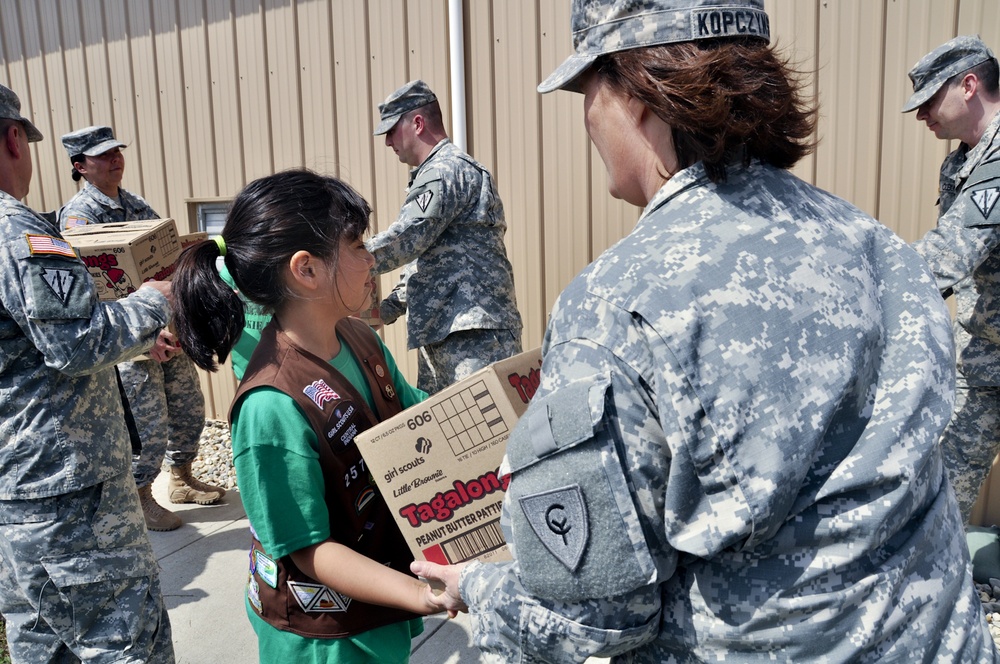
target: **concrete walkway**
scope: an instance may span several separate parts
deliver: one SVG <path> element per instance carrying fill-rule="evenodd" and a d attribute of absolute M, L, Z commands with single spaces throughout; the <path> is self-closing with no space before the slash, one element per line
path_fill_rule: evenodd
<path fill-rule="evenodd" d="M 184 520 L 184 525 L 172 532 L 150 532 L 150 538 L 161 569 L 161 582 L 171 622 L 177 664 L 240 664 L 257 662 L 256 638 L 245 614 L 243 592 L 248 568 L 249 529 L 239 492 L 227 492 L 221 503 L 213 506 L 169 505 Z M 425 632 L 414 641 L 411 664 L 472 664 L 484 661 L 477 650 L 471 647 L 467 616 L 463 614 L 454 620 L 432 617 L 425 618 Z M 167 474 L 162 473 L 154 483 L 154 495 L 161 504 L 169 506 L 166 496 Z M 608 660 L 588 660 L 594 664 Z"/>

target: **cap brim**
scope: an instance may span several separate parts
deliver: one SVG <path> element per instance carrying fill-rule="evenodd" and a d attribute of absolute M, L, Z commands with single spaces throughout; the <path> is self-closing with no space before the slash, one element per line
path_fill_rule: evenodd
<path fill-rule="evenodd" d="M 402 115 L 402 114 L 397 115 L 382 119 L 373 133 L 374 136 L 382 135 L 389 132 L 398 122 Z"/>
<path fill-rule="evenodd" d="M 912 112 L 917 109 L 933 97 L 936 92 L 940 89 L 944 82 L 944 80 L 932 86 L 927 86 L 922 90 L 913 93 L 900 112 L 904 113 Z"/>
<path fill-rule="evenodd" d="M 937 77 L 918 91 L 914 92 L 903 107 L 901 112 L 907 113 L 917 109 L 933 97 L 952 76 L 943 76 L 939 73 Z"/>
<path fill-rule="evenodd" d="M 580 92 L 577 79 L 591 66 L 599 55 L 593 54 L 574 54 L 569 57 L 541 83 L 537 87 L 538 92 L 544 94 L 556 90 L 563 89 L 575 92 Z"/>
<path fill-rule="evenodd" d="M 98 156 L 107 152 L 115 148 L 126 148 L 127 145 L 115 139 L 112 139 L 98 144 L 83 152 L 82 154 L 86 156 Z"/>
<path fill-rule="evenodd" d="M 25 128 L 27 138 L 29 143 L 34 142 L 38 142 L 43 140 L 43 135 L 31 122 L 24 118 L 21 118 L 21 122 Z"/>

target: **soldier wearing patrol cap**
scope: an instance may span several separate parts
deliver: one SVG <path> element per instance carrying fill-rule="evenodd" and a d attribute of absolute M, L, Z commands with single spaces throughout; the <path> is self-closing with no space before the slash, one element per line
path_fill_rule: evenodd
<path fill-rule="evenodd" d="M 224 488 L 206 484 L 192 475 L 191 466 L 198 453 L 200 438 L 205 422 L 204 398 L 194 363 L 180 348 L 171 332 L 164 330 L 160 335 L 170 357 L 163 363 L 147 358 L 121 363 L 119 370 L 131 410 L 134 415 L 142 447 L 132 458 L 132 468 L 147 528 L 154 531 L 171 531 L 182 526 L 181 517 L 157 503 L 152 493 L 152 486 L 166 459 L 169 474 L 168 499 L 173 503 L 196 503 L 206 505 L 218 502 L 225 494 Z M 159 219 L 160 215 L 142 198 L 121 187 L 125 165 L 121 149 L 126 147 L 108 126 L 91 126 L 63 135 L 61 139 L 72 164 L 74 180 L 85 179 L 85 184 L 60 210 L 59 217 L 62 228 L 93 224 Z M 117 282 L 109 271 L 109 281 Z"/>
<path fill-rule="evenodd" d="M 0 463 L 0 611 L 6 619 L 6 634 L 13 662 L 173 662 L 170 624 L 160 589 L 157 563 L 148 539 L 129 466 L 130 447 L 113 365 L 150 349 L 170 317 L 169 282 L 149 282 L 117 302 L 98 302 L 90 272 L 53 225 L 19 201 L 28 193 L 32 169 L 29 142 L 42 140 L 41 134 L 20 112 L 20 101 L 12 91 L 0 85 L 0 300 Z"/>
<path fill-rule="evenodd" d="M 374 133 L 385 136 L 385 142 L 411 170 L 406 198 L 396 221 L 366 243 L 376 260 L 375 271 L 381 273 L 405 266 L 400 286 L 379 306 L 387 323 L 406 310 L 409 348 L 418 350 L 418 387 L 432 394 L 482 368 L 521 351 L 521 322 L 515 299 L 512 269 L 503 239 L 506 229 L 503 206 L 489 171 L 450 141 L 444 129 L 439 102 L 425 82 L 415 79 L 392 93 L 379 107 L 380 121 Z"/>
<path fill-rule="evenodd" d="M 973 586 L 956 504 L 946 482 L 938 440 L 951 412 L 954 368 L 947 310 L 917 253 L 877 221 L 841 199 L 797 179 L 787 170 L 811 149 L 814 121 L 781 57 L 769 45 L 769 25 L 761 0 L 576 0 L 571 7 L 575 52 L 538 89 L 582 91 L 585 126 L 607 169 L 610 194 L 646 208 L 633 231 L 577 276 L 554 305 L 545 338 L 541 385 L 508 441 L 503 469 L 510 479 L 502 520 L 515 563 L 441 567 L 422 560 L 411 565 L 414 573 L 446 583 L 438 604 L 449 611 L 469 608 L 475 643 L 504 661 L 578 662 L 594 655 L 638 662 L 996 661 L 996 654 Z"/>
<path fill-rule="evenodd" d="M 916 115 L 940 139 L 961 141 L 958 147 L 945 158 L 940 170 L 938 225 L 913 245 L 928 262 L 944 297 L 954 293 L 957 315 L 953 326 L 958 358 L 955 412 L 941 440 L 948 475 L 957 496 L 963 520 L 967 521 L 1000 446 L 1000 281 L 1000 206 L 995 205 L 1000 197 L 1000 98 L 997 57 L 977 36 L 959 36 L 936 48 L 920 60 L 909 73 L 914 89 L 902 112 L 916 111 Z"/>

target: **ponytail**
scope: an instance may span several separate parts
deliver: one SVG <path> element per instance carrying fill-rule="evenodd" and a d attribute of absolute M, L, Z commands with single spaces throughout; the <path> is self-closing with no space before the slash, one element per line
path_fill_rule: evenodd
<path fill-rule="evenodd" d="M 219 245 L 213 240 L 205 240 L 185 249 L 178 260 L 172 287 L 175 310 L 175 323 L 180 345 L 197 366 L 208 371 L 216 371 L 219 363 L 225 361 L 241 334 L 245 323 L 243 301 L 233 289 L 223 281 L 216 269 L 216 260 L 220 254 Z"/>

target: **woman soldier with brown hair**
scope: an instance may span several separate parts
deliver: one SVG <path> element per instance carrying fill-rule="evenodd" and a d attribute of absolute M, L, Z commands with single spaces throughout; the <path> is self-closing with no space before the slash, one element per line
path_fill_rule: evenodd
<path fill-rule="evenodd" d="M 508 443 L 505 531 L 516 555 L 514 564 L 411 565 L 417 574 L 446 581 L 447 593 L 433 599 L 450 612 L 469 608 L 476 644 L 508 661 L 579 662 L 592 655 L 630 662 L 831 662 L 994 661 L 996 656 L 973 586 L 955 499 L 947 484 L 937 441 L 951 413 L 954 372 L 947 312 L 921 259 L 889 230 L 850 204 L 798 179 L 786 170 L 809 151 L 813 122 L 790 70 L 769 45 L 769 25 L 761 0 L 576 0 L 572 17 L 576 52 L 538 89 L 582 91 L 585 126 L 607 169 L 610 194 L 645 208 L 634 230 L 585 269 L 557 299 L 547 328 L 540 387 Z"/>

